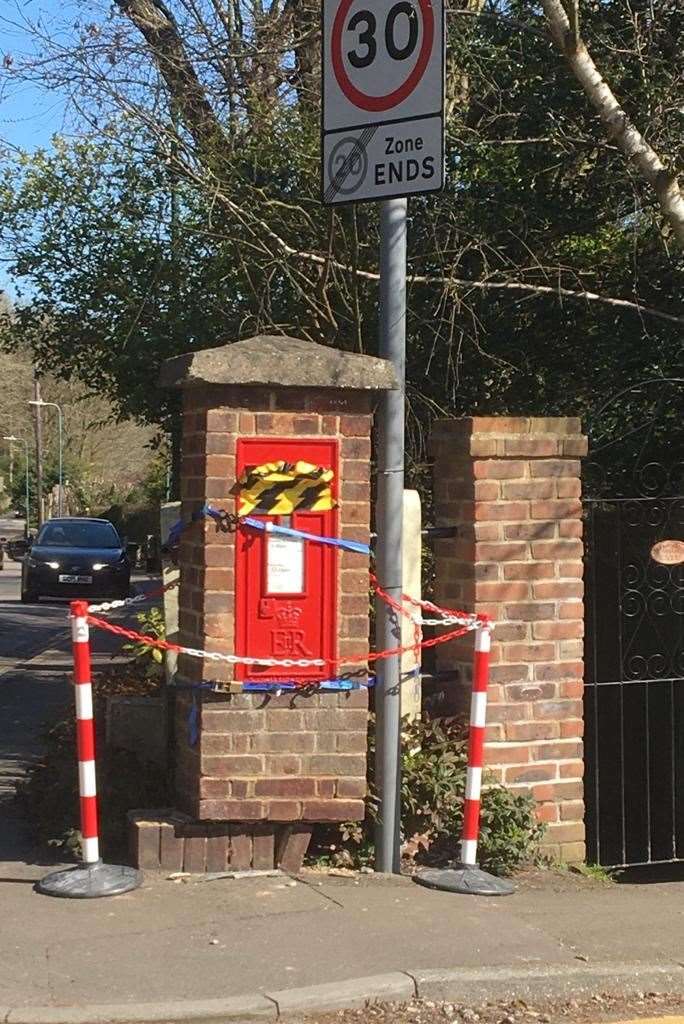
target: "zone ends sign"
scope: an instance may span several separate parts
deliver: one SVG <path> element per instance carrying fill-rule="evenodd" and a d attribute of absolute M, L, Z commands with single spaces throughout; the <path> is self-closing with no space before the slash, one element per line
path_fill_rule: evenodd
<path fill-rule="evenodd" d="M 443 186 L 444 23 L 443 0 L 336 0 L 323 0 L 322 53 L 323 80 L 322 141 L 322 190 L 324 204 L 383 199 L 440 190 Z"/>

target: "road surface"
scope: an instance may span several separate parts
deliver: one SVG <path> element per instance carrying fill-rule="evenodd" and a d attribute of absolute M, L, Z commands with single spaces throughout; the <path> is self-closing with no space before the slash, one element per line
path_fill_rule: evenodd
<path fill-rule="evenodd" d="M 60 706 L 71 699 L 68 675 L 70 668 L 70 638 L 67 602 L 43 601 L 35 605 L 23 605 L 20 601 L 20 565 L 5 556 L 4 567 L 0 572 L 0 862 L 16 859 L 22 852 L 25 842 L 12 800 L 17 782 L 40 754 L 45 723 L 51 720 Z M 90 636 L 94 662 L 107 661 L 120 650 L 121 639 L 95 629 Z M 11 538 L 23 535 L 22 521 L 0 519 L 0 536 Z M 156 584 L 146 576 L 135 575 L 134 588 L 150 589 Z M 116 622 L 132 621 L 131 613 L 111 616 Z M 137 611 L 150 606 L 146 603 L 135 607 Z"/>

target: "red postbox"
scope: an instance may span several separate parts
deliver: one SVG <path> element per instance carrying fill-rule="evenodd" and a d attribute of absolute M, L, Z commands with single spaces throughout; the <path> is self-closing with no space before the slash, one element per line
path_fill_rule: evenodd
<path fill-rule="evenodd" d="M 334 546 L 246 528 L 238 531 L 236 546 L 235 581 L 235 644 L 237 653 L 257 657 L 284 659 L 330 659 L 336 656 L 338 552 Z M 338 530 L 336 500 L 338 493 L 338 443 L 335 439 L 269 438 L 239 438 L 237 442 L 237 480 L 248 468 L 281 461 L 293 464 L 303 461 L 333 471 L 330 489 L 336 506 L 324 511 L 297 508 L 288 516 L 251 512 L 250 517 L 286 526 L 318 536 L 336 537 Z M 320 680 L 335 673 L 329 664 L 324 668 L 313 666 L 278 667 L 236 666 L 236 679 L 257 681 Z"/>

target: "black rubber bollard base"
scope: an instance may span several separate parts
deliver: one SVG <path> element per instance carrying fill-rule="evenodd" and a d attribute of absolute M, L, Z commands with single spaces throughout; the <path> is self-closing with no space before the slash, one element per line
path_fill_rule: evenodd
<path fill-rule="evenodd" d="M 515 890 L 513 884 L 506 880 L 493 875 L 474 865 L 455 864 L 451 867 L 443 869 L 424 869 L 413 876 L 416 883 L 433 889 L 462 894 L 469 894 L 483 896 L 503 896 L 513 894 Z"/>
<path fill-rule="evenodd" d="M 120 865 L 110 865 L 99 861 L 91 865 L 82 864 L 72 868 L 50 873 L 35 884 L 36 892 L 56 897 L 85 899 L 119 895 L 135 889 L 141 886 L 143 879 L 142 873 L 131 867 Z"/>

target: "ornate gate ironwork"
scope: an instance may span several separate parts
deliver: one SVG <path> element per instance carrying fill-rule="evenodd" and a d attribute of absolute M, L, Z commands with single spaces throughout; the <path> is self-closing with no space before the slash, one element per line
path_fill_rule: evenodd
<path fill-rule="evenodd" d="M 643 435 L 626 469 L 613 442 L 598 448 L 585 468 L 585 534 L 586 624 L 585 673 L 587 848 L 589 860 L 607 867 L 632 866 L 684 860 L 684 564 L 661 564 L 652 557 L 653 545 L 664 540 L 684 541 L 684 463 L 680 444 L 666 444 L 664 461 L 646 461 L 653 453 L 653 432 L 644 440 Z"/>

